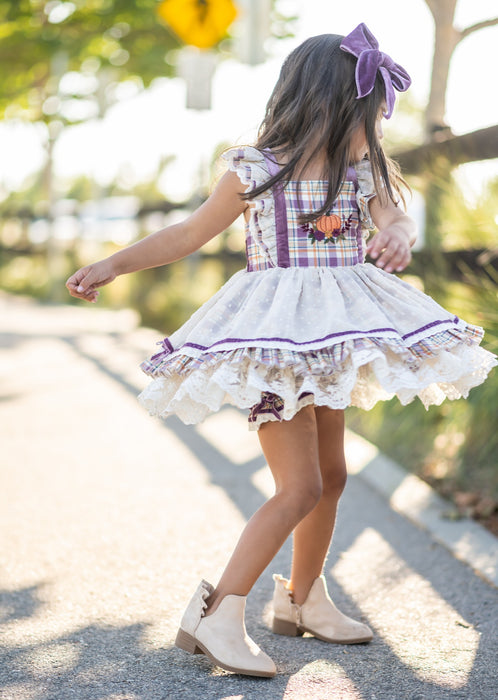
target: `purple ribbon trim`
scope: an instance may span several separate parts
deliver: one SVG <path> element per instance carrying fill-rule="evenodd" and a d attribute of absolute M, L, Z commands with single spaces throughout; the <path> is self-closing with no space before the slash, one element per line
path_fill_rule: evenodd
<path fill-rule="evenodd" d="M 392 332 L 397 333 L 396 329 L 388 327 L 389 328 L 378 328 L 365 331 L 358 330 L 356 331 L 346 331 L 329 334 L 323 337 L 308 341 L 294 341 L 288 338 L 273 337 L 267 338 L 263 337 L 257 338 L 226 338 L 218 341 L 208 346 L 204 346 L 196 343 L 188 342 L 184 343 L 181 347 L 189 347 L 200 350 L 206 351 L 218 345 L 226 343 L 242 343 L 251 348 L 251 343 L 266 342 L 278 342 L 289 343 L 296 346 L 309 345 L 317 342 L 321 342 L 336 337 L 348 335 L 355 335 L 367 336 L 378 333 Z M 435 321 L 405 335 L 401 336 L 404 341 L 408 338 L 432 327 L 443 324 L 452 324 L 460 322 L 457 316 L 453 319 L 448 319 Z"/>
<path fill-rule="evenodd" d="M 151 361 L 158 359 L 162 356 L 171 354 L 174 350 L 174 348 L 169 339 L 170 338 L 166 338 L 156 344 L 161 345 L 164 349 L 157 353 L 150 358 L 150 362 Z"/>
<path fill-rule="evenodd" d="M 276 238 L 277 246 L 277 261 L 278 267 L 286 268 L 290 267 L 290 261 L 288 241 L 288 232 L 286 202 L 282 182 L 280 181 L 273 185 L 273 191 L 275 210 Z M 263 153 L 271 178 L 279 172 L 280 168 L 273 159 L 269 150 Z"/>
<path fill-rule="evenodd" d="M 422 327 L 403 336 L 402 335 L 403 340 L 404 340 L 412 336 L 422 332 L 430 328 L 440 324 L 449 323 L 458 324 L 460 320 L 456 315 L 453 319 L 449 319 L 441 321 L 435 321 L 428 324 Z"/>

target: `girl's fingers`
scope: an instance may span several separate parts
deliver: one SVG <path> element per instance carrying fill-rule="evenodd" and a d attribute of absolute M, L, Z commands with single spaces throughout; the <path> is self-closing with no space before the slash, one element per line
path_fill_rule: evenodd
<path fill-rule="evenodd" d="M 92 265 L 82 268 L 72 275 L 66 282 L 66 286 L 72 296 L 88 301 L 96 301 L 99 293 L 95 290 L 113 281 L 116 276 L 111 266 L 103 260 Z"/>
<path fill-rule="evenodd" d="M 92 279 L 91 268 L 86 267 L 79 270 L 70 277 L 66 282 L 66 286 L 71 296 L 89 301 L 96 300 L 94 287 L 92 285 Z"/>
<path fill-rule="evenodd" d="M 395 267 L 396 271 L 400 272 L 406 268 L 410 262 L 411 260 L 411 253 L 408 249 L 404 254 L 401 260 L 397 263 Z"/>
<path fill-rule="evenodd" d="M 80 286 L 82 281 L 85 277 L 88 271 L 87 267 L 82 268 L 75 273 L 67 280 L 66 285 L 69 291 L 75 290 Z"/>
<path fill-rule="evenodd" d="M 404 256 L 404 252 L 402 246 L 397 246 L 395 250 L 391 254 L 384 268 L 388 272 L 392 272 L 402 261 Z"/>
<path fill-rule="evenodd" d="M 383 268 L 387 272 L 391 272 L 395 270 L 399 271 L 405 268 L 409 262 L 411 258 L 409 250 L 407 250 L 406 246 L 398 244 L 392 244 L 387 248 L 385 249 L 376 263 L 377 266 Z"/>
<path fill-rule="evenodd" d="M 77 293 L 86 293 L 92 290 L 95 275 L 91 267 L 86 273 L 86 274 L 82 276 L 76 289 Z"/>
<path fill-rule="evenodd" d="M 367 251 L 370 256 L 375 259 L 380 255 L 387 242 L 382 232 L 378 232 L 372 239 L 372 240 L 367 247 Z"/>
<path fill-rule="evenodd" d="M 390 235 L 389 232 L 379 231 L 373 238 L 366 250 L 372 259 L 376 260 L 376 266 L 385 269 L 386 272 L 401 271 L 407 266 L 411 259 L 410 247 L 405 239 L 400 239 L 399 237 Z"/>
<path fill-rule="evenodd" d="M 382 254 L 378 260 L 377 259 L 376 266 L 377 266 L 384 269 L 385 268 L 390 268 L 389 263 L 391 259 L 392 255 L 392 252 L 386 249 Z M 390 272 L 390 269 L 385 270 Z"/>

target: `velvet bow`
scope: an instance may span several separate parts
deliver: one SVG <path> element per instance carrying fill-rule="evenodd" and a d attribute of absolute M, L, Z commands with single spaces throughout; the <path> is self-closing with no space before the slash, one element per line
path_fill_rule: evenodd
<path fill-rule="evenodd" d="M 395 95 L 394 88 L 399 91 L 406 91 L 411 83 L 411 78 L 403 67 L 393 61 L 390 56 L 379 50 L 379 43 L 364 23 L 360 23 L 351 33 L 344 38 L 340 46 L 341 49 L 354 55 L 358 59 L 355 71 L 355 79 L 358 93 L 357 99 L 364 97 L 371 93 L 374 87 L 377 73 L 379 70 L 385 84 L 386 100 L 386 109 L 384 116 L 389 119 L 392 114 L 395 101 Z"/>

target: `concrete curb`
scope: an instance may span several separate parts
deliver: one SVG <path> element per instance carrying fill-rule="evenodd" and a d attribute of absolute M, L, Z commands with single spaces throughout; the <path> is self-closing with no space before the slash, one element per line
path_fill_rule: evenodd
<path fill-rule="evenodd" d="M 493 586 L 498 587 L 498 539 L 469 517 L 451 521 L 446 514 L 453 508 L 450 503 L 441 497 L 426 483 L 416 476 L 408 473 L 401 466 L 378 451 L 376 447 L 355 433 L 347 430 L 346 441 L 346 449 L 349 472 L 358 476 L 374 489 L 386 498 L 392 508 L 429 533 L 458 559 L 470 566 L 476 573 Z"/>

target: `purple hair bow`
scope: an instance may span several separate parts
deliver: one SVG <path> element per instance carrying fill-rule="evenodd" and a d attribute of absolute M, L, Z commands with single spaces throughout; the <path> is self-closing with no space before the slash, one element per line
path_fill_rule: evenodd
<path fill-rule="evenodd" d="M 360 23 L 349 35 L 344 38 L 340 46 L 341 49 L 354 55 L 358 59 L 355 71 L 355 77 L 358 94 L 357 99 L 364 97 L 371 93 L 374 87 L 377 73 L 379 70 L 385 83 L 386 99 L 386 111 L 383 115 L 388 119 L 392 114 L 395 101 L 395 95 L 394 88 L 399 91 L 406 91 L 411 83 L 411 78 L 403 67 L 393 61 L 390 56 L 379 50 L 379 43 L 364 23 Z"/>

